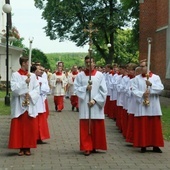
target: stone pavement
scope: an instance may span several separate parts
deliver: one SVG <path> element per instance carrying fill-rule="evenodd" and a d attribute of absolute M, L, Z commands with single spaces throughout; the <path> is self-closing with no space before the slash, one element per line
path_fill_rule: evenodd
<path fill-rule="evenodd" d="M 131 147 L 131 144 L 126 143 L 120 132 L 118 130 L 113 120 L 106 118 L 106 125 L 108 148 L 108 152 L 101 152 L 93 154 L 89 156 L 84 156 L 79 150 L 79 146 L 78 113 L 70 111 L 71 109 L 70 103 L 69 99 L 65 99 L 65 109 L 59 113 L 54 111 L 53 99 L 51 95 L 48 97 L 50 109 L 49 124 L 51 138 L 45 141 L 48 143 L 44 144 L 38 145 L 36 149 L 32 149 L 32 156 L 17 156 L 18 150 L 10 150 L 7 148 L 10 120 L 9 116 L 0 116 L 0 170 L 87 170 L 92 169 L 107 170 L 111 169 L 120 170 L 143 170 L 147 169 L 160 170 L 166 170 L 170 169 L 170 142 L 165 142 L 165 147 L 161 149 L 163 152 L 162 154 L 158 153 L 148 152 L 144 153 L 140 153 L 140 149 Z"/>

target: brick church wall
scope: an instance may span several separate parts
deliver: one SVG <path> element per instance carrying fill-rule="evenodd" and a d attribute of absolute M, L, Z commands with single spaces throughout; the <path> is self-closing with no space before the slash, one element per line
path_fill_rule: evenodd
<path fill-rule="evenodd" d="M 144 0 L 143 3 L 140 3 L 140 24 L 139 29 L 140 33 L 139 48 L 140 53 L 139 55 L 139 59 L 142 59 L 147 58 L 148 52 L 148 45 L 147 38 L 150 37 L 152 38 L 151 49 L 151 68 L 152 72 L 159 75 L 166 89 L 170 89 L 169 84 L 170 86 L 170 80 L 166 79 L 166 45 L 167 31 L 169 12 L 168 14 L 169 8 L 168 10 L 169 4 L 169 0 Z"/>

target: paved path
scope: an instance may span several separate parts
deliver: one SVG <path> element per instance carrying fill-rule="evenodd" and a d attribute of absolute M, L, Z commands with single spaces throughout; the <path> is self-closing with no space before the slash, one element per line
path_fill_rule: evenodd
<path fill-rule="evenodd" d="M 87 170 L 91 169 L 93 170 L 97 169 L 102 170 L 113 170 L 111 169 L 120 170 L 143 170 L 147 169 L 160 170 L 166 170 L 170 169 L 170 142 L 165 142 L 165 146 L 166 147 L 162 148 L 163 153 L 162 154 L 150 152 L 144 153 L 140 153 L 138 148 L 133 148 L 130 144 L 126 143 L 120 132 L 118 130 L 113 120 L 106 118 L 106 124 L 108 147 L 108 151 L 92 154 L 89 156 L 84 156 L 79 150 L 79 142 L 78 119 L 78 113 L 70 111 L 71 109 L 69 98 L 65 100 L 65 108 L 62 112 L 58 113 L 54 111 L 54 107 L 51 95 L 49 98 L 48 96 L 50 108 L 49 125 L 51 137 L 50 140 L 46 140 L 47 144 L 43 144 L 39 145 L 36 149 L 32 149 L 32 155 L 19 157 L 17 154 L 18 150 L 11 150 L 7 149 L 8 137 L 9 132 L 10 120 L 9 116 L 0 116 L 0 170 Z"/>

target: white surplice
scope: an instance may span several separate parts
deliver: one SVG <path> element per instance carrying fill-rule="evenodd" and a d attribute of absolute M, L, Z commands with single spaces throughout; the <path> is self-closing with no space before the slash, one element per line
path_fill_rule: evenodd
<path fill-rule="evenodd" d="M 161 93 L 164 88 L 164 87 L 159 76 L 154 74 L 153 73 L 151 77 L 149 77 L 149 81 L 153 84 L 151 85 L 153 86 L 149 87 L 150 95 L 149 97 L 150 105 L 148 106 L 143 105 L 144 97 L 143 99 L 143 94 L 146 90 L 146 82 L 145 82 L 147 78 L 140 75 L 139 75 L 135 77 L 133 82 L 132 83 L 132 91 L 133 93 L 136 97 L 137 109 L 135 113 L 135 116 L 157 116 L 162 115 L 159 98 L 160 93 Z"/>
<path fill-rule="evenodd" d="M 96 103 L 92 108 L 91 106 L 91 119 L 104 119 L 104 106 L 106 99 L 107 93 L 107 89 L 104 75 L 101 72 L 97 71 L 95 75 L 91 77 L 92 82 L 91 99 L 93 99 L 97 102 Z M 74 90 L 75 94 L 79 97 L 79 118 L 82 119 L 89 119 L 89 109 L 88 105 L 89 99 L 89 93 L 86 89 L 88 84 L 89 78 L 89 76 L 86 76 L 84 72 L 80 72 L 76 77 L 74 83 Z"/>
<path fill-rule="evenodd" d="M 37 107 L 38 113 L 42 113 L 46 112 L 45 102 L 47 94 L 49 93 L 50 89 L 47 79 L 42 77 L 38 77 L 38 81 L 40 85 L 39 89 L 40 93 L 39 98 L 37 103 Z"/>
<path fill-rule="evenodd" d="M 52 94 L 55 96 L 64 96 L 65 94 L 65 90 L 67 89 L 65 89 L 68 82 L 68 81 L 65 74 L 63 73 L 60 75 L 56 75 L 56 73 L 53 73 L 50 80 L 50 84 L 52 89 Z M 60 78 L 61 82 L 56 82 L 58 78 L 59 80 Z"/>
<path fill-rule="evenodd" d="M 26 75 L 20 75 L 20 73 L 18 72 L 14 72 L 11 77 L 11 87 L 12 93 L 11 106 L 12 104 L 11 114 L 12 118 L 14 118 L 18 117 L 26 111 L 28 111 L 28 115 L 32 117 L 36 117 L 38 114 L 36 104 L 38 100 L 39 96 L 39 84 L 36 78 L 35 74 L 31 73 L 29 86 L 26 85 L 28 84 L 24 81 L 28 78 L 27 77 Z M 30 102 L 28 106 L 22 106 L 22 104 L 25 100 L 25 94 L 28 92 L 31 98 L 29 101 Z"/>

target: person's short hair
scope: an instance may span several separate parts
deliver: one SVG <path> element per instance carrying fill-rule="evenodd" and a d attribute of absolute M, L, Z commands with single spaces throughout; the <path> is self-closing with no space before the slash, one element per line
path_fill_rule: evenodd
<path fill-rule="evenodd" d="M 144 62 L 145 62 L 145 63 L 147 67 L 148 63 L 147 59 L 142 59 L 141 61 L 140 59 L 140 64 Z M 150 61 L 150 65 L 151 67 L 151 63 Z"/>
<path fill-rule="evenodd" d="M 110 69 L 113 69 L 113 66 L 111 64 L 107 64 L 106 67 Z"/>
<path fill-rule="evenodd" d="M 35 62 L 36 67 L 37 66 L 41 66 L 41 63 L 39 62 Z"/>
<path fill-rule="evenodd" d="M 112 66 L 114 67 L 118 67 L 120 66 L 116 63 L 113 63 Z"/>
<path fill-rule="evenodd" d="M 34 65 L 32 65 L 30 71 L 30 72 L 34 73 L 37 69 L 38 68 Z"/>
<path fill-rule="evenodd" d="M 135 63 L 129 63 L 128 65 L 128 69 L 131 70 L 135 70 L 138 65 Z"/>
<path fill-rule="evenodd" d="M 120 64 L 119 68 L 126 69 L 127 67 L 127 65 L 125 64 Z"/>
<path fill-rule="evenodd" d="M 144 59 L 140 60 L 140 63 L 145 62 L 147 62 L 147 59 Z"/>
<path fill-rule="evenodd" d="M 56 66 L 59 66 L 61 63 L 63 68 L 64 66 L 64 62 L 60 61 L 59 60 L 56 64 Z"/>
<path fill-rule="evenodd" d="M 96 61 L 94 59 L 94 57 L 91 57 L 88 55 L 84 57 L 86 58 L 84 60 L 90 59 L 90 58 L 94 61 L 92 62 Z"/>
<path fill-rule="evenodd" d="M 19 58 L 19 63 L 22 67 L 22 63 L 25 62 L 26 62 L 30 59 L 26 56 L 23 56 Z"/>

